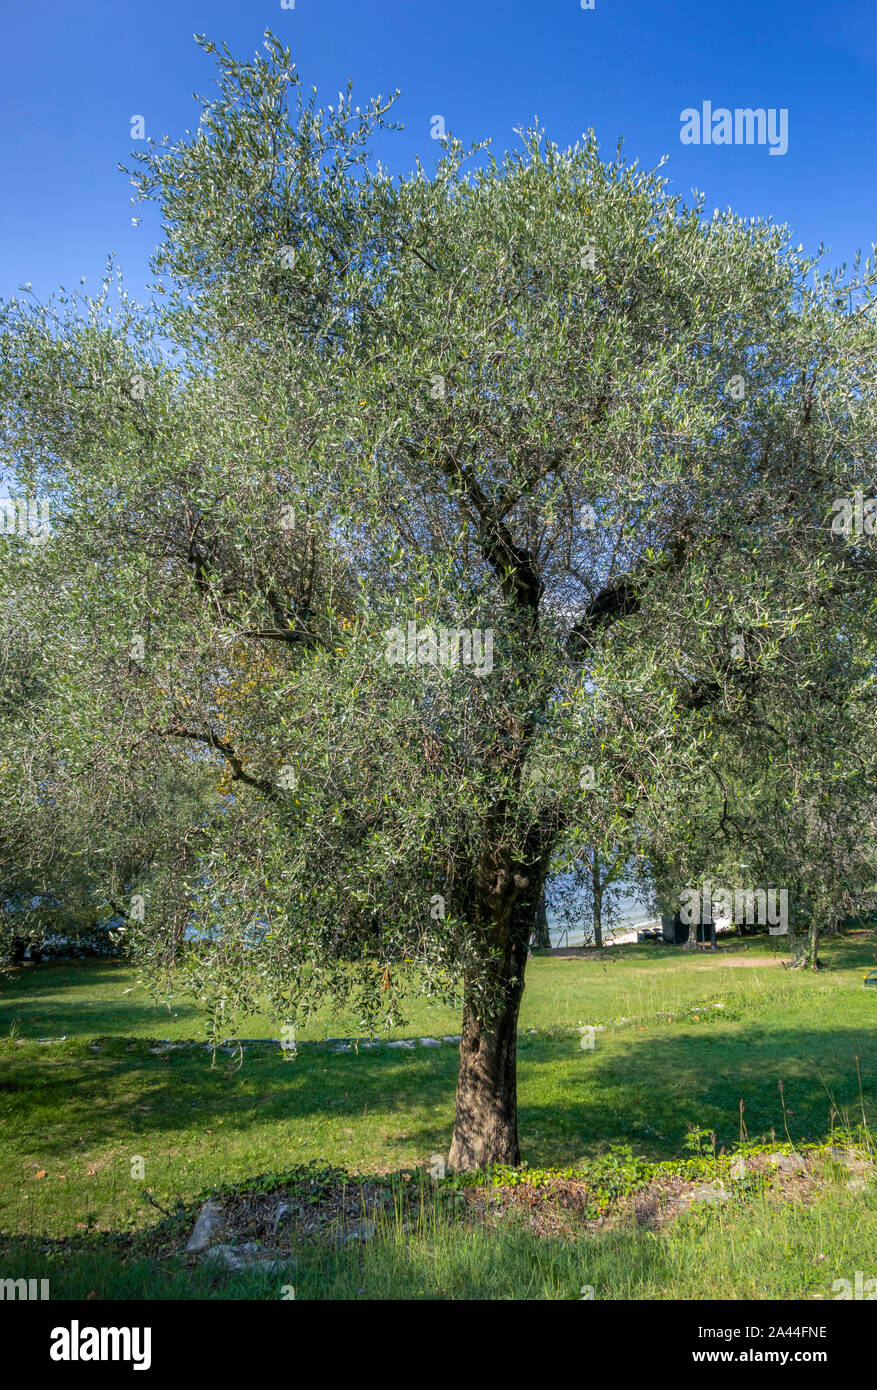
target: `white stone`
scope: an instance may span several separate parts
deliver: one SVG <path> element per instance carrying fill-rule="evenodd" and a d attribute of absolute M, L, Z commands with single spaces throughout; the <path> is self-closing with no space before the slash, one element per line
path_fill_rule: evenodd
<path fill-rule="evenodd" d="M 712 1204 L 721 1203 L 729 1200 L 730 1195 L 720 1181 L 714 1184 L 701 1185 L 692 1190 L 691 1197 L 692 1201 L 702 1201 Z"/>
<path fill-rule="evenodd" d="M 782 1173 L 791 1173 L 805 1171 L 806 1165 L 802 1157 L 798 1153 L 787 1154 L 775 1153 L 768 1156 L 768 1161 Z"/>
<path fill-rule="evenodd" d="M 206 1249 L 211 1239 L 224 1224 L 224 1217 L 221 1205 L 217 1199 L 211 1198 L 205 1202 L 198 1217 L 186 1248 L 187 1253 L 198 1253 Z"/>

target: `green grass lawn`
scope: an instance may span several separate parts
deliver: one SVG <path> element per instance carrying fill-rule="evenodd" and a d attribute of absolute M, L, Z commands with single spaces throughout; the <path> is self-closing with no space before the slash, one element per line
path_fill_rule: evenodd
<path fill-rule="evenodd" d="M 57 1277 L 127 1288 L 147 1277 L 166 1282 L 155 1296 L 248 1296 L 250 1277 L 208 1281 L 202 1271 L 172 1270 L 106 1243 L 89 1244 L 96 1233 L 142 1233 L 159 1218 L 151 1199 L 170 1212 L 209 1188 L 319 1160 L 357 1175 L 423 1168 L 449 1148 L 458 1053 L 454 1045 L 333 1053 L 320 1039 L 361 1034 L 356 1017 L 321 1015 L 295 1035 L 314 1042 L 292 1058 L 256 1047 L 237 1055 L 199 1048 L 151 1052 L 149 1039 L 204 1040 L 204 1023 L 195 1005 L 179 998 L 168 1008 L 149 999 L 125 965 L 97 963 L 17 968 L 0 979 L 0 1228 L 19 1253 L 37 1243 L 66 1238 L 79 1242 L 77 1261 Z M 877 936 L 859 933 L 825 946 L 826 969 L 817 974 L 784 970 L 782 943 L 770 938 L 728 943 L 716 956 L 651 945 L 617 949 L 603 960 L 533 959 L 521 1018 L 519 1081 L 522 1158 L 533 1167 L 569 1165 L 627 1143 L 653 1161 L 683 1156 L 689 1127 L 714 1130 L 721 1148 L 740 1140 L 742 1116 L 748 1138 L 807 1144 L 843 1125 L 875 1124 L 877 991 L 862 988 L 863 973 L 877 964 Z M 524 1230 L 475 1235 L 440 1224 L 404 1256 L 406 1236 L 390 1230 L 363 1255 L 347 1250 L 319 1256 L 320 1277 L 304 1277 L 299 1296 L 355 1297 L 366 1279 L 372 1297 L 409 1277 L 414 1297 L 560 1297 L 556 1260 L 582 1262 L 583 1254 L 559 1256 Z M 877 1232 L 873 1180 L 861 1194 L 831 1187 L 789 1244 L 788 1213 L 775 1207 L 761 1219 L 713 1213 L 720 1248 L 726 1249 L 730 1296 L 792 1296 L 748 1291 L 759 1241 L 801 1250 L 806 1265 L 819 1241 L 850 1253 Z M 671 1235 L 634 1230 L 612 1236 L 610 1297 L 713 1296 L 695 1291 L 696 1220 Z M 396 1037 L 442 1036 L 460 1030 L 456 1015 L 420 1001 Z M 264 1019 L 229 1019 L 228 1036 L 276 1037 L 278 1024 Z M 601 1025 L 592 1051 L 581 1049 L 581 1024 Z M 780 1262 L 776 1279 L 802 1280 L 807 1272 L 795 1256 L 789 1276 Z M 145 1162 L 145 1180 L 132 1178 L 132 1160 Z M 501 1245 L 508 1262 L 487 1273 Z M 606 1243 L 589 1239 L 590 1260 Z"/>
<path fill-rule="evenodd" d="M 521 1019 L 521 1028 L 571 1028 L 583 1022 L 613 1022 L 618 1016 L 652 1015 L 726 991 L 761 990 L 783 980 L 787 973 L 779 968 L 789 955 L 778 938 L 754 937 L 723 944 L 719 953 L 685 951 L 647 943 L 606 951 L 602 960 L 537 956 L 529 963 Z M 196 1003 L 180 994 L 169 1003 L 152 1000 L 129 967 L 112 961 L 19 967 L 0 977 L 0 1037 L 14 1027 L 18 1038 L 115 1036 L 178 1039 L 206 1038 L 202 1013 Z M 819 980 L 861 986 L 861 973 L 877 964 L 877 940 L 860 933 L 827 946 L 823 956 L 829 968 Z M 457 1033 L 460 1014 L 416 997 L 409 1004 L 407 1024 L 388 1031 L 387 1038 L 413 1037 L 426 1033 Z M 363 1034 L 360 1022 L 353 1012 L 332 1013 L 326 1008 L 305 1024 L 295 1019 L 297 1037 L 304 1040 Z M 276 1037 L 282 1021 L 262 1015 L 243 1019 L 229 1014 L 225 1036 Z"/>

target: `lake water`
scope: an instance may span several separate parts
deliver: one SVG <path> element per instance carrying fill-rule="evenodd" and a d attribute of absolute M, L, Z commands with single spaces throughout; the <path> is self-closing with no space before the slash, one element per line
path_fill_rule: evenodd
<path fill-rule="evenodd" d="M 565 910 L 560 913 L 549 904 L 547 911 L 549 935 L 553 947 L 560 944 L 581 945 L 592 939 L 593 931 L 592 915 L 583 900 L 581 915 L 576 914 L 574 905 L 566 905 Z M 653 918 L 646 902 L 634 885 L 627 885 L 617 900 L 617 919 L 611 931 L 604 928 L 603 936 L 604 942 L 629 931 L 635 923 Z"/>

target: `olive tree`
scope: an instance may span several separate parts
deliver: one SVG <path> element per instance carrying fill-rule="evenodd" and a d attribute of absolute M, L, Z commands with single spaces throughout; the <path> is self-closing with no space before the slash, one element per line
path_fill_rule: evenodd
<path fill-rule="evenodd" d="M 293 1025 L 320 999 L 353 997 L 367 1026 L 398 1019 L 408 989 L 460 1000 L 464 1017 L 451 1160 L 456 1168 L 519 1160 L 515 1040 L 530 937 L 556 845 L 621 843 L 685 767 L 706 765 L 717 728 L 745 727 L 754 749 L 779 687 L 794 686 L 802 631 L 844 633 L 852 591 L 861 609 L 873 596 L 872 553 L 831 533 L 832 502 L 869 485 L 875 423 L 870 267 L 852 284 L 820 272 L 776 226 L 684 204 L 656 171 L 601 156 L 592 137 L 564 151 L 532 129 L 502 159 L 447 138 L 437 169 L 394 178 L 369 154 L 374 131 L 391 124 L 389 97 L 355 108 L 350 88 L 325 111 L 303 87 L 288 52 L 269 35 L 265 54 L 246 64 L 215 48 L 220 82 L 195 131 L 134 158 L 135 196 L 158 200 L 164 228 L 152 307 L 130 305 L 111 272 L 97 300 L 8 303 L 2 314 L 4 451 L 21 491 L 51 499 L 52 532 L 37 545 L 17 544 L 2 577 L 4 610 L 35 632 L 55 680 L 50 717 L 67 776 L 134 788 L 145 749 L 183 777 L 193 764 L 212 778 L 217 807 L 205 820 L 197 858 L 199 948 L 187 962 L 191 984 L 221 1022 L 224 1006 L 269 1006 Z M 129 938 L 133 954 L 155 961 L 165 924 L 149 912 Z M 33 719 L 28 737 L 49 738 L 45 720 Z"/>

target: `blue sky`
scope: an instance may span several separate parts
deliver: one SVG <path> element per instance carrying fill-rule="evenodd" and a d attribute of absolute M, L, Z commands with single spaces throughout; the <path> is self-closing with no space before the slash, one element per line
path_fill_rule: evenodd
<path fill-rule="evenodd" d="M 380 151 L 392 170 L 409 170 L 416 152 L 430 165 L 438 149 L 430 137 L 430 118 L 438 113 L 463 141 L 492 136 L 497 151 L 514 142 L 513 129 L 537 115 L 550 137 L 565 146 L 593 125 L 608 157 L 623 134 L 628 155 L 651 167 L 667 152 L 665 171 L 678 191 L 704 190 L 709 204 L 785 222 L 810 251 L 824 240 L 835 264 L 877 241 L 877 155 L 874 138 L 877 11 L 860 3 L 674 0 L 597 0 L 589 11 L 569 0 L 299 0 L 288 10 L 277 0 L 155 0 L 139 4 L 45 2 L 7 8 L 0 22 L 0 190 L 0 296 L 9 297 L 26 280 L 42 298 L 61 283 L 72 289 L 84 274 L 91 291 L 99 285 L 107 253 L 116 251 L 130 292 L 142 296 L 149 279 L 148 258 L 159 231 L 155 215 L 132 227 L 129 184 L 116 165 L 129 155 L 131 116 L 143 114 L 148 136 L 176 135 L 198 123 L 193 91 L 210 94 L 213 64 L 192 41 L 195 31 L 226 42 L 238 56 L 251 56 L 268 26 L 289 42 L 304 82 L 316 84 L 324 105 L 352 75 L 359 96 L 402 88 L 398 112 L 406 127 Z M 682 146 L 679 113 L 706 100 L 715 106 L 787 108 L 790 149 L 773 157 L 766 146 Z"/>

